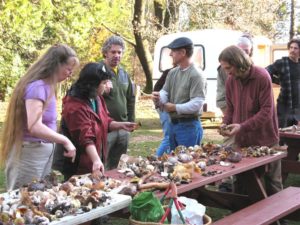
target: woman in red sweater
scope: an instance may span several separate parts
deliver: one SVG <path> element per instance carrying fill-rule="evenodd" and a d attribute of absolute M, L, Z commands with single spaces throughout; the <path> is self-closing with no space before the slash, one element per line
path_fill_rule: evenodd
<path fill-rule="evenodd" d="M 77 151 L 75 162 L 73 163 L 67 158 L 64 159 L 63 172 L 66 180 L 73 175 L 92 173 L 102 175 L 104 172 L 104 164 L 106 160 L 107 146 L 107 135 L 109 131 L 123 129 L 132 132 L 137 124 L 130 122 L 117 122 L 110 118 L 102 95 L 106 84 L 109 80 L 111 76 L 106 68 L 104 64 L 96 63 L 88 63 L 81 71 L 78 79 L 72 86 L 63 100 L 62 121 L 61 127 L 64 134 L 67 135 L 76 147 Z"/>

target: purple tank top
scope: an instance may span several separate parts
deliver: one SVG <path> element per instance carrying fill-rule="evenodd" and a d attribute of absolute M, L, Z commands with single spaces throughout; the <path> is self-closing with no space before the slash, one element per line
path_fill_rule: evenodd
<path fill-rule="evenodd" d="M 42 80 L 37 80 L 28 84 L 26 88 L 24 96 L 24 100 L 30 99 L 34 99 L 41 100 L 44 104 L 49 97 L 50 97 L 50 99 L 47 104 L 47 108 L 43 111 L 42 120 L 43 124 L 55 131 L 57 130 L 56 119 L 57 121 L 56 102 L 56 98 L 54 94 L 51 97 L 50 96 L 51 94 L 51 89 L 50 85 L 46 83 Z M 46 142 L 48 141 L 44 140 L 31 136 L 28 131 L 27 125 L 26 123 L 26 127 L 24 129 L 24 141 L 29 141 L 36 142 L 41 141 Z"/>

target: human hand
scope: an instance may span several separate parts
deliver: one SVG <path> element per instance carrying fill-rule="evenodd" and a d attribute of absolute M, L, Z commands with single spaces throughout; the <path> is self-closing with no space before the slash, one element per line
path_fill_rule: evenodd
<path fill-rule="evenodd" d="M 221 124 L 218 130 L 219 134 L 223 136 L 229 136 L 230 129 L 229 131 L 227 124 Z"/>
<path fill-rule="evenodd" d="M 126 130 L 127 131 L 131 132 L 136 129 L 137 129 L 139 125 L 138 123 L 130 122 L 122 122 L 122 129 Z"/>
<path fill-rule="evenodd" d="M 229 124 L 231 125 L 227 125 L 227 129 L 229 130 L 228 135 L 228 136 L 232 136 L 239 132 L 241 128 L 241 125 L 239 124 Z"/>
<path fill-rule="evenodd" d="M 159 92 L 152 92 L 152 96 L 151 97 L 154 102 L 154 103 L 158 103 L 160 99 L 160 95 Z"/>
<path fill-rule="evenodd" d="M 95 160 L 93 163 L 92 172 L 93 176 L 98 177 L 96 178 L 101 178 L 104 174 L 104 166 L 101 160 L 99 159 L 100 160 Z"/>
<path fill-rule="evenodd" d="M 67 157 L 72 158 L 72 162 L 76 161 L 75 160 L 76 154 L 76 149 L 72 142 L 67 138 L 66 137 L 65 143 L 64 141 L 63 145 L 66 151 L 64 152 L 64 156 Z"/>
<path fill-rule="evenodd" d="M 169 112 L 175 112 L 176 110 L 176 104 L 174 104 L 169 102 L 165 104 L 164 105 L 164 111 Z"/>

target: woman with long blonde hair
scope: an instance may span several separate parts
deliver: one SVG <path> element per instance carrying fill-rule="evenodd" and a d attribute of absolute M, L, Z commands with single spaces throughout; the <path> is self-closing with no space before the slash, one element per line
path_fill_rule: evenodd
<path fill-rule="evenodd" d="M 69 139 L 65 136 L 56 132 L 56 121 L 57 117 L 56 106 L 56 96 L 55 94 L 56 84 L 71 76 L 74 69 L 79 65 L 79 61 L 74 50 L 66 45 L 58 44 L 49 48 L 27 71 L 17 84 L 12 95 L 8 108 L 2 136 L 1 149 L 1 167 L 5 165 L 6 185 L 7 190 L 12 190 L 20 187 L 30 182 L 35 179 L 38 180 L 50 173 L 52 163 L 54 148 L 54 143 L 61 143 L 67 151 L 63 154 L 67 157 L 74 158 L 76 154 L 76 148 Z"/>

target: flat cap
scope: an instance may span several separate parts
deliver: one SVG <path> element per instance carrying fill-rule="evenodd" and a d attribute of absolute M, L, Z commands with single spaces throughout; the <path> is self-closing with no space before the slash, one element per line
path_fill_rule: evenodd
<path fill-rule="evenodd" d="M 178 38 L 172 41 L 168 46 L 168 48 L 173 49 L 181 48 L 187 46 L 193 45 L 193 43 L 189 38 L 185 37 L 180 37 L 182 38 Z"/>

